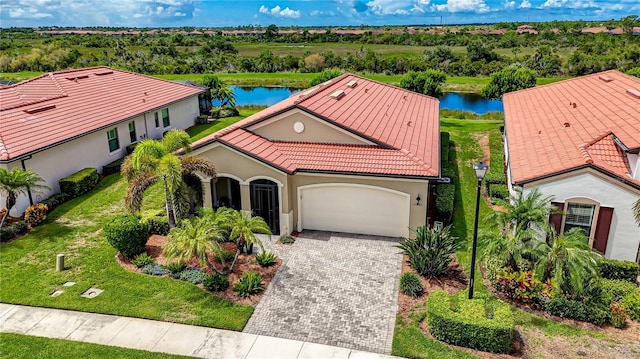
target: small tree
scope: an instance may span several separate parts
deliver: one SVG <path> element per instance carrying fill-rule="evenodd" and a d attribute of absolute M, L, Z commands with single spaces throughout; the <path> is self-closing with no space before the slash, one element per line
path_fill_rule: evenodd
<path fill-rule="evenodd" d="M 409 264 L 420 274 L 429 278 L 434 278 L 442 276 L 446 274 L 448 270 L 448 265 L 452 260 L 452 256 L 461 246 L 456 237 L 451 236 L 450 231 L 450 226 L 440 229 L 432 228 L 432 229 L 422 226 L 412 231 L 416 238 L 405 238 L 404 242 L 398 245 L 409 258 Z"/>
<path fill-rule="evenodd" d="M 325 70 L 323 71 L 315 77 L 309 82 L 309 87 L 315 86 L 342 75 L 342 71 L 335 69 L 328 69 L 330 70 Z"/>
<path fill-rule="evenodd" d="M 222 234 L 220 229 L 214 226 L 210 226 L 205 219 L 198 217 L 183 221 L 180 227 L 175 227 L 170 230 L 169 235 L 169 240 L 163 248 L 165 255 L 170 259 L 177 259 L 178 261 L 187 262 L 196 257 L 202 266 L 206 266 L 218 273 L 222 273 L 208 259 L 207 251 L 214 253 L 219 253 L 221 249 L 218 241 L 222 239 Z"/>
<path fill-rule="evenodd" d="M 500 99 L 505 93 L 533 87 L 536 85 L 536 81 L 535 72 L 527 68 L 508 67 L 500 71 L 491 75 L 490 83 L 485 86 L 482 90 L 482 94 L 485 98 L 492 99 Z"/>
<path fill-rule="evenodd" d="M 440 71 L 430 70 L 423 72 L 410 72 L 400 81 L 400 87 L 408 90 L 435 97 L 439 97 L 443 94 L 441 86 L 446 80 L 446 75 Z"/>
<path fill-rule="evenodd" d="M 20 194 L 25 194 L 30 190 L 37 193 L 43 193 L 45 189 L 49 189 L 51 188 L 41 183 L 46 181 L 31 169 L 14 168 L 9 170 L 0 167 L 0 191 L 6 195 L 5 206 L 7 210 L 0 220 L 0 228 L 3 225 L 6 218 L 11 210 L 15 205 Z"/>
<path fill-rule="evenodd" d="M 246 249 L 247 253 L 250 253 L 254 244 L 258 244 L 264 252 L 264 249 L 262 243 L 255 233 L 262 233 L 271 235 L 270 228 L 263 218 L 257 216 L 253 216 L 250 212 L 233 210 L 227 213 L 227 225 L 230 231 L 229 237 L 237 243 L 237 249 L 231 267 L 232 271 L 237 260 L 238 256 L 243 249 Z"/>

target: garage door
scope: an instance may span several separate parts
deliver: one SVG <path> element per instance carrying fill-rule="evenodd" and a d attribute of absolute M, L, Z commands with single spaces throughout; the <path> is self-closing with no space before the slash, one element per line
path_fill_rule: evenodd
<path fill-rule="evenodd" d="M 299 212 L 301 229 L 319 230 L 401 237 L 406 237 L 409 233 L 410 196 L 404 193 L 380 187 L 351 184 L 323 184 L 299 187 Z"/>

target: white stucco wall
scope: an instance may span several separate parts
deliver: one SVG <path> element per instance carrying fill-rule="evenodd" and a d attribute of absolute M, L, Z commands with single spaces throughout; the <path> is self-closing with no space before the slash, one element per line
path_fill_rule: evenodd
<path fill-rule="evenodd" d="M 199 113 L 198 100 L 196 95 L 168 106 L 170 126 L 163 129 L 161 110 L 158 110 L 160 127 L 155 127 L 153 112 L 147 113 L 97 132 L 92 133 L 41 152 L 36 153 L 24 161 L 26 168 L 33 170 L 46 180 L 46 184 L 52 189 L 46 194 L 33 194 L 34 204 L 52 194 L 59 192 L 58 180 L 84 168 L 91 167 L 97 168 L 100 173 L 103 166 L 126 155 L 126 146 L 131 143 L 129 132 L 128 123 L 134 121 L 136 125 L 136 133 L 138 140 L 143 136 L 150 138 L 161 138 L 164 131 L 174 128 L 185 129 L 193 125 L 196 117 Z M 118 128 L 119 149 L 110 153 L 107 138 L 107 130 L 114 128 Z M 20 215 L 30 204 L 27 195 L 21 195 L 11 213 L 14 217 Z M 21 160 L 0 165 L 8 169 L 22 166 Z M 0 194 L 0 206 L 4 207 L 5 200 L 4 196 Z"/>
<path fill-rule="evenodd" d="M 639 192 L 614 180 L 593 171 L 586 170 L 570 176 L 558 177 L 524 185 L 525 195 L 537 186 L 544 196 L 554 196 L 553 202 L 565 202 L 571 199 L 582 198 L 595 201 L 601 206 L 614 208 L 609 237 L 604 257 L 616 259 L 635 261 L 637 256 L 640 243 L 640 229 L 635 222 L 632 213 L 632 204 L 640 198 Z"/>

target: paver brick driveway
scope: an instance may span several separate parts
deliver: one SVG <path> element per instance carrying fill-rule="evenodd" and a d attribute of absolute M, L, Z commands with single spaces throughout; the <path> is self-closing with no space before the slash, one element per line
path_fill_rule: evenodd
<path fill-rule="evenodd" d="M 266 249 L 273 251 L 283 259 L 283 263 L 247 324 L 243 332 L 312 342 L 389 354 L 391 349 L 397 306 L 397 288 L 402 265 L 402 255 L 396 241 L 383 240 L 379 237 L 321 232 L 310 232 L 304 231 L 293 245 L 275 245 L 276 235 L 271 240 L 263 239 Z"/>

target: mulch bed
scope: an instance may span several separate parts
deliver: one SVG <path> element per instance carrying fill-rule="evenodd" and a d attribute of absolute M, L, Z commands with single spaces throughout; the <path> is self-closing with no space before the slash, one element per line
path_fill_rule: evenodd
<path fill-rule="evenodd" d="M 251 271 L 260 273 L 263 279 L 262 282 L 265 289 L 267 288 L 282 262 L 279 257 L 274 265 L 267 267 L 260 266 L 255 260 L 254 255 L 240 254 L 232 272 L 228 274 L 230 285 L 227 290 L 218 292 L 211 292 L 218 296 L 227 299 L 238 304 L 255 306 L 260 300 L 264 291 L 246 298 L 239 297 L 233 290 L 234 284 L 238 282 L 243 273 Z M 168 242 L 168 237 L 157 235 L 151 235 L 148 240 L 145 249 L 146 253 L 153 258 L 156 263 L 164 265 L 168 262 L 163 254 L 162 247 Z M 141 270 L 120 254 L 117 254 L 117 262 L 128 271 L 142 273 Z M 198 268 L 207 273 L 214 274 L 213 269 L 201 267 L 196 258 L 187 263 L 188 266 Z M 227 242 L 221 243 L 224 250 L 235 252 L 237 247 L 235 243 Z M 222 270 L 222 265 L 215 259 L 215 255 L 208 253 L 209 261 L 215 265 L 218 269 Z M 202 284 L 197 285 L 204 290 L 206 290 Z"/>

